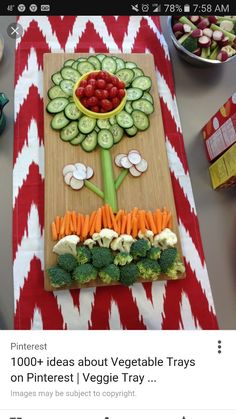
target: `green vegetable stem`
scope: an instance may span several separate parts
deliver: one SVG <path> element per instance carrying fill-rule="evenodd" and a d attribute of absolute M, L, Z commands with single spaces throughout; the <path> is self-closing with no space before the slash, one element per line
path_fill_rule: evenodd
<path fill-rule="evenodd" d="M 114 179 L 113 167 L 112 160 L 110 152 L 110 150 L 106 149 L 100 148 L 101 164 L 102 172 L 103 184 L 104 202 L 108 204 L 112 208 L 113 212 L 117 212 L 118 210 L 117 199 L 116 189 Z"/>

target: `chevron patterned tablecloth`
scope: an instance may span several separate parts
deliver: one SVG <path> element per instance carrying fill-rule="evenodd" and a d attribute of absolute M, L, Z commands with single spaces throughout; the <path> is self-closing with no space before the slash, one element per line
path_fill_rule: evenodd
<path fill-rule="evenodd" d="M 17 19 L 24 29 L 24 36 L 16 41 L 15 108 L 15 129 L 13 187 L 13 237 L 15 316 L 15 329 L 217 329 L 217 321 L 202 246 L 197 217 L 185 153 L 180 121 L 176 102 L 169 51 L 161 31 L 159 17 L 45 17 L 31 17 L 25 16 Z M 43 125 L 43 53 L 64 51 L 71 52 L 148 52 L 154 55 L 166 137 L 166 144 L 178 216 L 183 252 L 186 264 L 187 278 L 181 281 L 153 283 L 144 285 L 138 284 L 130 288 L 118 287 L 97 288 L 49 293 L 44 291 L 43 284 L 44 254 L 43 250 L 44 232 L 44 152 Z"/>

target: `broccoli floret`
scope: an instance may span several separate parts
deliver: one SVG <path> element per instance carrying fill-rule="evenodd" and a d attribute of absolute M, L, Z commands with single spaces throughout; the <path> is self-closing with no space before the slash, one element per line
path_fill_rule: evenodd
<path fill-rule="evenodd" d="M 153 280 L 157 279 L 161 271 L 161 269 L 159 264 L 157 261 L 149 259 L 143 259 L 137 263 L 138 271 L 139 269 L 139 274 L 142 278 L 146 279 L 150 279 Z"/>
<path fill-rule="evenodd" d="M 140 257 L 146 257 L 147 252 L 150 248 L 150 242 L 144 239 L 139 239 L 132 244 L 130 252 L 134 259 L 136 259 Z"/>
<path fill-rule="evenodd" d="M 157 261 L 160 258 L 161 254 L 161 249 L 157 247 L 152 247 L 152 248 L 148 250 L 147 255 L 147 256 L 149 259 Z"/>
<path fill-rule="evenodd" d="M 95 247 L 91 250 L 92 258 L 92 263 L 94 267 L 99 269 L 109 265 L 113 263 L 114 258 L 113 254 L 110 249 L 102 247 Z"/>
<path fill-rule="evenodd" d="M 166 275 L 171 278 L 173 279 L 177 279 L 180 274 L 184 274 L 185 272 L 185 267 L 183 263 L 180 258 L 179 254 L 177 254 L 176 258 L 172 266 L 167 270 Z"/>
<path fill-rule="evenodd" d="M 125 265 L 131 263 L 131 262 L 133 259 L 133 257 L 129 254 L 125 252 L 121 252 L 115 256 L 114 263 L 116 265 L 124 266 Z"/>
<path fill-rule="evenodd" d="M 104 267 L 101 271 L 100 269 L 99 275 L 100 279 L 105 283 L 110 284 L 110 283 L 115 281 L 119 281 L 120 277 L 120 272 L 119 268 L 115 265 L 113 264 L 109 264 L 111 265 Z"/>
<path fill-rule="evenodd" d="M 89 263 L 91 259 L 91 253 L 89 249 L 85 246 L 79 246 L 77 249 L 77 260 L 79 264 L 82 264 Z"/>
<path fill-rule="evenodd" d="M 139 276 L 139 272 L 137 267 L 134 263 L 130 263 L 120 268 L 120 282 L 124 285 L 129 286 L 135 283 L 137 280 Z"/>
<path fill-rule="evenodd" d="M 166 273 L 168 269 L 172 266 L 176 258 L 177 254 L 177 249 L 173 247 L 174 248 L 168 248 L 162 251 L 161 256 L 159 261 L 162 273 Z"/>
<path fill-rule="evenodd" d="M 77 266 L 73 273 L 73 277 L 74 281 L 76 281 L 80 283 L 86 283 L 96 279 L 97 275 L 97 271 L 96 270 L 91 264 L 87 263 L 88 264 L 84 264 Z"/>
<path fill-rule="evenodd" d="M 51 285 L 55 288 L 59 288 L 63 286 L 71 284 L 72 280 L 70 273 L 62 269 L 61 267 L 57 266 L 53 266 L 49 268 L 48 267 L 47 272 L 51 281 Z"/>
<path fill-rule="evenodd" d="M 68 272 L 72 272 L 76 267 L 77 265 L 77 261 L 75 257 L 71 254 L 67 253 L 58 256 L 58 265 L 64 270 Z"/>

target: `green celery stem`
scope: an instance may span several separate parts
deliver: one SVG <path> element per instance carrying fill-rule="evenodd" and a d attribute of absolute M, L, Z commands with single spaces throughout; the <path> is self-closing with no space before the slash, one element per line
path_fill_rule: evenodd
<path fill-rule="evenodd" d="M 128 169 L 122 169 L 122 170 L 119 175 L 115 181 L 115 187 L 117 191 L 123 182 L 128 173 Z"/>
<path fill-rule="evenodd" d="M 87 180 L 85 180 L 85 185 L 88 189 L 96 194 L 101 198 L 104 199 L 104 193 L 96 186 L 91 182 Z"/>
<path fill-rule="evenodd" d="M 182 16 L 179 20 L 180 23 L 184 24 L 188 24 L 191 28 L 192 29 L 194 30 L 197 29 L 197 26 L 192 23 L 186 16 Z"/>
<path fill-rule="evenodd" d="M 231 42 L 235 42 L 234 41 L 236 37 L 236 35 L 232 34 L 232 33 L 225 30 L 221 28 L 221 27 L 214 24 L 213 23 L 210 27 L 213 31 L 218 30 L 224 33 L 224 35 L 228 37 Z"/>
<path fill-rule="evenodd" d="M 103 180 L 104 202 L 107 203 L 112 208 L 113 212 L 118 212 L 117 197 L 116 190 L 114 180 L 113 167 L 111 155 L 109 150 L 101 148 L 100 149 L 101 160 L 102 176 Z"/>

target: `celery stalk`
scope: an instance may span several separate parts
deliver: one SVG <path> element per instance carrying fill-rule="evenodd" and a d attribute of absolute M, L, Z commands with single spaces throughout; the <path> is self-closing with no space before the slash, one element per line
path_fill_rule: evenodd
<path fill-rule="evenodd" d="M 206 59 L 209 58 L 210 54 L 210 47 L 206 48 L 202 48 L 201 57 Z"/>
<path fill-rule="evenodd" d="M 182 35 L 182 37 L 178 39 L 178 41 L 181 45 L 190 35 L 190 33 Z"/>
<path fill-rule="evenodd" d="M 87 180 L 86 179 L 84 183 L 87 188 L 96 194 L 101 198 L 103 199 L 104 197 L 104 193 L 95 185 L 91 182 Z"/>
<path fill-rule="evenodd" d="M 197 26 L 192 23 L 186 16 L 182 16 L 179 20 L 180 23 L 184 24 L 188 24 L 193 30 L 198 28 L 197 27 Z"/>
<path fill-rule="evenodd" d="M 128 173 L 128 169 L 122 169 L 122 170 L 119 175 L 115 181 L 115 187 L 117 191 L 123 182 Z"/>
<path fill-rule="evenodd" d="M 103 182 L 104 198 L 104 202 L 108 204 L 109 204 L 113 211 L 113 212 L 117 212 L 118 209 L 117 204 L 117 198 L 115 184 L 114 180 L 113 167 L 111 155 L 109 150 L 101 148 L 100 149 L 101 162 L 102 174 Z"/>
<path fill-rule="evenodd" d="M 209 59 L 214 60 L 216 60 L 220 50 L 218 46 L 216 46 L 216 47 L 212 52 L 209 58 Z"/>
<path fill-rule="evenodd" d="M 231 42 L 235 42 L 234 41 L 236 37 L 236 35 L 232 34 L 232 33 L 225 30 L 221 28 L 221 27 L 214 24 L 213 23 L 210 27 L 213 31 L 218 30 L 224 33 L 224 35 L 228 37 Z"/>

